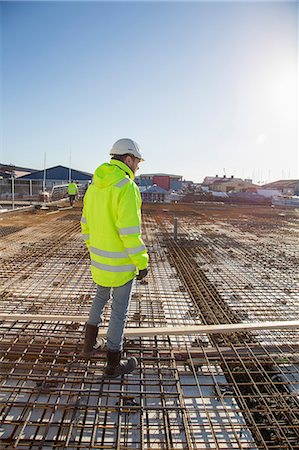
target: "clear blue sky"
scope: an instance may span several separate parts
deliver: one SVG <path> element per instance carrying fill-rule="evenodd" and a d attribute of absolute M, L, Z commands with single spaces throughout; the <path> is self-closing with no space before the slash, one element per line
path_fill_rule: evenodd
<path fill-rule="evenodd" d="M 232 175 L 252 178 L 256 181 L 268 181 L 283 178 L 299 178 L 298 163 L 298 2 L 9 2 L 1 1 L 1 13 L 2 143 L 0 162 L 42 169 L 46 151 L 46 166 L 69 165 L 70 159 L 73 168 L 93 172 L 98 165 L 109 158 L 108 153 L 114 141 L 122 137 L 132 137 L 143 149 L 146 162 L 142 164 L 139 173 L 162 172 L 180 174 L 185 178 L 200 182 L 205 175 Z"/>

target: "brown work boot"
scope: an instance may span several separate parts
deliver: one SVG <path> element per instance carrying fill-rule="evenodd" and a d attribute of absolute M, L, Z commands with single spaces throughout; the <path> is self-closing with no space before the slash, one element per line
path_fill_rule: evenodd
<path fill-rule="evenodd" d="M 121 361 L 121 351 L 113 351 L 107 350 L 107 364 L 104 370 L 103 378 L 108 378 L 117 378 L 116 377 L 131 373 L 137 368 L 137 359 L 134 357 L 128 358 L 127 360 Z"/>
<path fill-rule="evenodd" d="M 80 356 L 86 357 L 87 358 L 91 356 L 99 349 L 104 347 L 105 343 L 103 339 L 101 337 L 99 341 L 97 341 L 98 330 L 98 326 L 86 323 L 85 330 L 85 339 L 83 348 L 80 354 Z"/>

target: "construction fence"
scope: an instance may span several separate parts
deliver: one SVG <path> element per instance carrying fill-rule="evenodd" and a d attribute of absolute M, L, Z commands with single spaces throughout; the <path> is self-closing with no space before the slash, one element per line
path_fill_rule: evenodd
<path fill-rule="evenodd" d="M 65 180 L 46 180 L 45 183 L 41 180 L 20 180 L 12 178 L 0 180 L 0 200 L 5 201 L 15 200 L 28 201 L 36 201 L 41 200 L 44 192 L 48 193 L 49 200 L 58 200 L 67 197 L 67 190 L 68 182 Z M 79 184 L 78 182 L 79 196 L 84 194 L 86 187 L 86 182 Z"/>

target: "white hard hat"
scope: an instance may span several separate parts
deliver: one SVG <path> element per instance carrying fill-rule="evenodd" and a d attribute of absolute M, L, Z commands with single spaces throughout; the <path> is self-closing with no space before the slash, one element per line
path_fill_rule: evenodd
<path fill-rule="evenodd" d="M 115 142 L 112 147 L 110 151 L 110 155 L 121 155 L 130 154 L 143 161 L 144 161 L 138 144 L 134 141 L 128 138 L 122 138 Z"/>

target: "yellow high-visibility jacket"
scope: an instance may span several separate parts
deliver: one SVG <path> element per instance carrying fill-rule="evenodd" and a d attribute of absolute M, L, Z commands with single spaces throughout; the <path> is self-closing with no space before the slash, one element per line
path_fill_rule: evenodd
<path fill-rule="evenodd" d="M 111 287 L 121 286 L 134 278 L 138 271 L 144 269 L 148 266 L 148 254 L 141 237 L 141 198 L 139 190 L 134 181 L 134 174 L 129 167 L 119 160 L 111 159 L 110 163 L 105 163 L 98 167 L 94 173 L 93 182 L 89 187 L 85 195 L 81 223 L 82 234 L 90 253 L 92 277 L 95 283 L 102 286 Z"/>
<path fill-rule="evenodd" d="M 67 190 L 68 195 L 76 195 L 78 191 L 78 188 L 76 184 L 72 182 L 70 183 L 69 184 Z"/>

